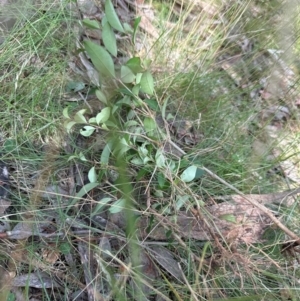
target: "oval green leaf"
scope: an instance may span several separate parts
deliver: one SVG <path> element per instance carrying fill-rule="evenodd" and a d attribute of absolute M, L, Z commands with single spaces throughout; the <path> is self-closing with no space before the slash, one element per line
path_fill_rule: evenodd
<path fill-rule="evenodd" d="M 102 47 L 90 41 L 84 41 L 83 43 L 85 48 L 93 63 L 98 72 L 103 76 L 108 77 L 115 77 L 115 74 L 114 63 L 109 53 Z"/>
<path fill-rule="evenodd" d="M 88 137 L 92 135 L 95 130 L 95 128 L 91 126 L 85 126 L 80 130 L 80 134 L 83 136 Z"/>
<path fill-rule="evenodd" d="M 141 59 L 138 57 L 134 57 L 130 59 L 126 62 L 126 66 L 130 68 L 135 74 L 140 73 L 142 73 L 144 70 L 141 64 Z"/>
<path fill-rule="evenodd" d="M 83 25 L 84 25 L 89 28 L 94 29 L 100 29 L 99 22 L 95 20 L 85 19 L 82 20 Z"/>
<path fill-rule="evenodd" d="M 80 152 L 78 156 L 79 159 L 84 162 L 87 162 L 87 160 L 82 152 Z"/>
<path fill-rule="evenodd" d="M 126 204 L 126 200 L 121 198 L 121 199 L 118 200 L 114 203 L 113 203 L 109 209 L 109 212 L 113 214 L 113 213 L 117 213 L 122 211 L 124 208 Z"/>
<path fill-rule="evenodd" d="M 152 118 L 150 117 L 146 117 L 144 120 L 144 126 L 146 133 L 147 133 L 151 132 L 157 128 L 157 126 L 156 121 Z"/>
<path fill-rule="evenodd" d="M 152 62 L 152 60 L 150 59 L 144 59 L 142 62 L 142 66 L 146 69 L 150 68 L 150 66 Z"/>
<path fill-rule="evenodd" d="M 111 1 L 110 0 L 106 0 L 105 3 L 105 14 L 108 21 L 111 26 L 115 29 L 121 32 L 124 32 L 124 30 L 120 21 L 117 15 L 113 5 Z"/>
<path fill-rule="evenodd" d="M 123 25 L 125 33 L 132 34 L 133 34 L 133 28 L 129 25 L 131 24 L 125 23 L 123 23 Z"/>
<path fill-rule="evenodd" d="M 75 199 L 81 198 L 93 189 L 100 185 L 99 183 L 89 183 L 85 185 L 80 189 L 80 191 L 75 195 Z"/>
<path fill-rule="evenodd" d="M 145 71 L 147 72 L 144 72 L 141 78 L 140 83 L 141 91 L 147 94 L 152 95 L 153 95 L 154 91 L 154 81 L 152 75 L 149 71 Z"/>
<path fill-rule="evenodd" d="M 135 80 L 135 76 L 130 68 L 126 66 L 122 66 L 121 69 L 121 81 L 124 83 L 131 83 Z"/>
<path fill-rule="evenodd" d="M 100 113 L 98 113 L 96 117 L 96 121 L 99 126 L 100 123 L 104 123 L 109 119 L 111 110 L 110 107 L 105 107 L 107 108 L 102 109 Z"/>
<path fill-rule="evenodd" d="M 190 197 L 189 195 L 185 195 L 181 196 L 178 196 L 176 199 L 176 210 L 178 211 L 186 204 Z"/>
<path fill-rule="evenodd" d="M 127 129 L 130 127 L 134 126 L 138 126 L 139 124 L 140 123 L 135 120 L 130 120 L 128 121 L 124 124 L 125 129 L 126 128 Z"/>
<path fill-rule="evenodd" d="M 63 112 L 63 116 L 68 119 L 70 119 L 68 112 L 68 108 L 69 109 L 67 106 L 66 108 L 64 108 Z"/>
<path fill-rule="evenodd" d="M 113 199 L 109 197 L 106 197 L 97 202 L 97 204 L 91 215 L 92 216 L 96 215 L 102 212 L 102 210 L 105 206 L 105 205 L 113 200 Z"/>
<path fill-rule="evenodd" d="M 138 96 L 140 89 L 140 85 L 135 85 L 132 89 L 132 93 L 134 96 Z"/>
<path fill-rule="evenodd" d="M 222 214 L 224 215 L 220 215 L 219 218 L 219 219 L 227 221 L 232 223 L 236 223 L 236 217 L 232 214 Z"/>
<path fill-rule="evenodd" d="M 102 30 L 102 38 L 104 45 L 109 52 L 114 56 L 117 56 L 117 47 L 116 38 L 112 28 L 109 23 L 105 23 Z"/>
<path fill-rule="evenodd" d="M 96 117 L 93 117 L 89 119 L 89 124 L 96 124 L 97 122 L 96 121 Z"/>
<path fill-rule="evenodd" d="M 86 111 L 86 109 L 83 109 L 79 111 L 75 114 L 74 119 L 74 121 L 78 123 L 87 123 L 87 121 L 84 115 L 83 115 Z"/>
<path fill-rule="evenodd" d="M 76 123 L 75 121 L 69 121 L 67 120 L 64 124 L 64 126 L 66 129 L 68 133 L 69 133 L 71 129 Z"/>
<path fill-rule="evenodd" d="M 163 188 L 166 182 L 166 179 L 164 174 L 160 172 L 157 174 L 157 179 L 159 187 L 162 188 Z"/>
<path fill-rule="evenodd" d="M 190 182 L 195 179 L 196 174 L 197 170 L 197 166 L 193 165 L 184 170 L 180 177 L 182 181 L 186 182 Z"/>
<path fill-rule="evenodd" d="M 154 111 L 159 112 L 160 110 L 159 105 L 156 99 L 155 98 L 151 98 L 149 99 L 147 98 L 143 100 L 149 107 L 151 109 Z"/>
<path fill-rule="evenodd" d="M 107 99 L 104 93 L 100 90 L 96 90 L 96 93 L 95 91 L 96 96 L 99 100 L 105 104 L 107 104 Z"/>
<path fill-rule="evenodd" d="M 97 174 L 95 170 L 95 167 L 93 167 L 89 170 L 88 174 L 88 178 L 90 182 L 91 183 L 93 183 L 97 182 L 97 178 L 98 178 Z"/>
<path fill-rule="evenodd" d="M 103 26 L 107 23 L 108 23 L 106 16 L 104 15 L 101 21 L 102 26 Z"/>
<path fill-rule="evenodd" d="M 101 164 L 107 164 L 109 163 L 110 153 L 111 155 L 112 145 L 113 145 L 112 141 L 109 141 L 105 146 L 101 154 L 101 156 L 100 160 Z"/>
<path fill-rule="evenodd" d="M 136 84 L 140 84 L 140 83 L 143 73 L 137 73 L 136 76 Z"/>
<path fill-rule="evenodd" d="M 157 151 L 155 156 L 156 166 L 160 168 L 164 167 L 165 165 L 166 160 L 163 149 L 161 148 L 160 147 Z"/>

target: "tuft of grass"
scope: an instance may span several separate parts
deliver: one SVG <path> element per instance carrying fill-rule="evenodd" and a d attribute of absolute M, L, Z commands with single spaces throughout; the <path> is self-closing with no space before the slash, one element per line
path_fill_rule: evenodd
<path fill-rule="evenodd" d="M 19 146 L 28 141 L 42 142 L 48 136 L 53 136 L 58 128 L 62 105 L 61 98 L 67 78 L 68 64 L 65 58 L 74 46 L 74 34 L 72 26 L 75 21 L 70 13 L 62 6 L 45 4 L 37 8 L 31 7 L 27 15 L 23 6 L 19 8 L 24 14 L 19 11 L 15 27 L 7 36 L 1 47 L 1 80 L 2 84 L 1 91 L 1 105 L 3 109 L 1 113 L 2 127 L 3 134 L 11 136 L 18 140 Z"/>

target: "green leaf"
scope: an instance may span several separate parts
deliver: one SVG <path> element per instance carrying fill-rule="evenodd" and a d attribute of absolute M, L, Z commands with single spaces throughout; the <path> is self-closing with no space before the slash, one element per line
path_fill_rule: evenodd
<path fill-rule="evenodd" d="M 119 107 L 120 106 L 115 104 L 112 109 L 112 113 L 113 115 L 119 110 L 121 106 Z"/>
<path fill-rule="evenodd" d="M 63 242 L 59 245 L 59 249 L 61 253 L 65 255 L 70 254 L 71 250 L 71 245 L 67 242 Z"/>
<path fill-rule="evenodd" d="M 77 158 L 77 156 L 75 155 L 73 155 L 69 157 L 67 161 L 68 162 L 72 160 Z"/>
<path fill-rule="evenodd" d="M 105 104 L 107 104 L 107 99 L 104 93 L 100 90 L 96 90 L 96 93 L 95 91 L 96 96 L 99 100 Z"/>
<path fill-rule="evenodd" d="M 116 38 L 112 28 L 109 23 L 106 23 L 103 27 L 102 34 L 102 38 L 104 45 L 106 48 L 113 56 L 117 56 L 117 47 Z"/>
<path fill-rule="evenodd" d="M 139 96 L 137 94 L 136 97 L 132 99 L 132 102 L 135 108 L 139 107 L 145 104 L 144 103 L 141 99 L 142 98 L 137 97 Z"/>
<path fill-rule="evenodd" d="M 97 174 L 95 170 L 95 167 L 93 167 L 89 170 L 88 174 L 88 178 L 90 182 L 90 183 L 94 183 L 97 182 L 97 177 L 98 179 Z"/>
<path fill-rule="evenodd" d="M 141 21 L 141 17 L 137 17 L 134 21 L 133 34 L 132 40 L 133 44 L 135 44 L 137 31 L 139 25 Z"/>
<path fill-rule="evenodd" d="M 185 158 L 180 161 L 180 168 L 184 168 L 192 164 L 195 165 L 201 165 L 202 163 L 202 161 L 196 157 L 194 156 L 190 156 L 186 158 Z M 195 178 L 194 180 L 198 179 L 204 176 L 205 175 L 205 171 L 201 168 L 198 167 L 196 173 Z"/>
<path fill-rule="evenodd" d="M 153 136 L 153 131 L 157 128 L 157 124 L 155 120 L 154 119 L 150 117 L 146 117 L 143 122 L 145 130 L 147 134 L 148 135 Z"/>
<path fill-rule="evenodd" d="M 127 130 L 129 127 L 140 125 L 139 124 L 136 120 L 130 120 L 128 121 L 124 124 L 124 126 Z"/>
<path fill-rule="evenodd" d="M 157 176 L 158 183 L 160 188 L 163 188 L 166 182 L 166 179 L 163 173 L 159 172 Z"/>
<path fill-rule="evenodd" d="M 196 174 L 197 170 L 197 166 L 193 165 L 184 170 L 180 177 L 182 181 L 186 182 L 190 182 L 195 179 Z"/>
<path fill-rule="evenodd" d="M 110 117 L 111 109 L 110 107 L 105 107 L 107 108 L 102 109 L 100 113 L 98 113 L 96 117 L 96 121 L 98 125 L 101 123 L 105 123 L 109 118 Z"/>
<path fill-rule="evenodd" d="M 105 146 L 101 154 L 101 156 L 100 160 L 101 164 L 106 164 L 106 166 L 109 162 L 109 160 L 112 148 L 112 143 L 113 145 L 112 141 L 109 141 Z"/>
<path fill-rule="evenodd" d="M 68 119 L 70 119 L 68 112 L 68 108 L 69 109 L 67 106 L 66 108 L 64 108 L 63 112 L 63 116 Z"/>
<path fill-rule="evenodd" d="M 144 72 L 141 78 L 140 85 L 141 87 L 141 91 L 147 94 L 152 95 L 153 95 L 154 91 L 154 81 L 152 76 L 150 72 L 149 71 L 145 71 L 147 72 Z"/>
<path fill-rule="evenodd" d="M 144 177 L 144 176 L 149 175 L 149 170 L 145 168 L 140 168 L 136 177 L 136 180 L 139 181 Z"/>
<path fill-rule="evenodd" d="M 75 199 L 81 198 L 93 189 L 100 185 L 100 183 L 93 182 L 95 183 L 89 183 L 83 186 L 80 190 L 75 196 Z"/>
<path fill-rule="evenodd" d="M 143 73 L 137 73 L 136 76 L 136 84 L 140 84 Z"/>
<path fill-rule="evenodd" d="M 9 292 L 5 301 L 15 301 L 16 299 L 16 295 L 14 293 L 10 292 Z M 2 290 L 3 294 L 5 294 L 5 290 L 4 293 Z M 4 288 L 3 289 L 4 291 Z"/>
<path fill-rule="evenodd" d="M 66 129 L 68 133 L 69 133 L 72 127 L 76 124 L 78 124 L 74 121 L 66 121 L 64 124 L 64 126 Z"/>
<path fill-rule="evenodd" d="M 84 25 L 89 28 L 94 29 L 100 29 L 100 26 L 98 21 L 94 20 L 87 19 L 83 19 L 82 21 L 83 25 Z"/>
<path fill-rule="evenodd" d="M 203 169 L 199 168 L 197 168 L 195 179 L 200 179 L 198 178 L 204 177 L 202 176 L 206 173 L 205 172 Z"/>
<path fill-rule="evenodd" d="M 92 126 L 85 126 L 80 130 L 80 134 L 83 136 L 88 137 L 92 135 L 95 130 L 96 129 Z"/>
<path fill-rule="evenodd" d="M 133 34 L 133 28 L 129 25 L 131 24 L 125 23 L 123 23 L 123 28 L 124 26 L 125 33 Z"/>
<path fill-rule="evenodd" d="M 83 115 L 86 111 L 86 109 L 83 109 L 79 111 L 75 114 L 74 119 L 75 122 L 80 124 L 81 123 L 87 123 L 87 121 L 84 115 Z"/>
<path fill-rule="evenodd" d="M 126 200 L 121 198 L 121 199 L 118 200 L 114 203 L 113 203 L 109 209 L 109 212 L 112 213 L 116 213 L 121 212 L 124 208 L 126 204 Z"/>
<path fill-rule="evenodd" d="M 128 143 L 124 137 L 119 141 L 119 142 L 116 147 L 114 151 L 113 150 L 114 154 L 115 154 L 119 157 L 120 157 L 129 150 L 131 149 Z"/>
<path fill-rule="evenodd" d="M 164 152 L 162 148 L 159 148 L 157 151 L 155 156 L 156 166 L 160 168 L 164 167 L 166 162 L 166 158 L 164 154 Z"/>
<path fill-rule="evenodd" d="M 135 85 L 132 89 L 132 93 L 134 96 L 138 96 L 140 89 L 140 85 Z"/>
<path fill-rule="evenodd" d="M 144 70 L 142 66 L 141 65 L 141 59 L 138 57 L 134 57 L 130 59 L 126 62 L 126 64 L 125 65 L 131 69 L 135 74 L 140 73 L 142 73 Z"/>
<path fill-rule="evenodd" d="M 127 95 L 132 97 L 136 97 L 135 96 L 132 92 L 133 91 L 131 91 L 127 88 L 120 88 L 116 90 L 118 92 L 122 94 Z"/>
<path fill-rule="evenodd" d="M 126 66 L 122 66 L 121 69 L 121 81 L 124 83 L 131 83 L 135 80 L 135 76 L 130 68 Z"/>
<path fill-rule="evenodd" d="M 142 159 L 137 157 L 133 158 L 130 162 L 135 165 L 142 166 L 140 165 L 144 165 L 144 163 Z"/>
<path fill-rule="evenodd" d="M 219 219 L 227 221 L 232 223 L 236 223 L 236 217 L 232 214 L 224 214 L 220 216 L 219 215 Z"/>
<path fill-rule="evenodd" d="M 106 204 L 112 201 L 112 198 L 108 197 L 106 197 L 104 198 L 99 201 L 97 201 L 97 204 L 91 215 L 92 216 L 96 215 L 102 212 L 102 210 Z"/>
<path fill-rule="evenodd" d="M 89 122 L 89 124 L 97 124 L 96 119 L 96 117 L 93 117 L 88 120 Z"/>
<path fill-rule="evenodd" d="M 142 62 L 142 67 L 143 65 L 144 69 L 148 69 L 150 66 L 152 62 L 152 60 L 150 59 L 144 59 Z"/>
<path fill-rule="evenodd" d="M 121 32 L 124 32 L 124 30 L 118 17 L 115 10 L 113 5 L 111 1 L 110 0 L 106 0 L 105 3 L 105 14 L 107 18 L 108 21 L 113 28 Z"/>
<path fill-rule="evenodd" d="M 149 107 L 151 109 L 157 112 L 160 111 L 160 110 L 157 100 L 153 98 L 147 99 L 147 98 L 143 100 Z"/>
<path fill-rule="evenodd" d="M 185 203 L 189 200 L 189 196 L 187 195 L 183 195 L 185 196 L 178 196 L 176 199 L 176 209 L 177 211 L 181 209 L 182 205 L 183 207 Z"/>
<path fill-rule="evenodd" d="M 127 116 L 127 120 L 130 120 L 136 117 L 137 116 L 137 112 L 133 109 L 132 109 L 128 112 Z"/>
<path fill-rule="evenodd" d="M 129 106 L 130 108 L 132 103 L 130 96 L 129 98 L 127 95 L 125 96 L 117 102 L 117 106 L 120 107 L 124 104 Z"/>
<path fill-rule="evenodd" d="M 86 162 L 87 162 L 87 160 L 82 152 L 80 152 L 78 156 L 81 161 Z"/>
<path fill-rule="evenodd" d="M 143 163 L 144 165 L 148 163 L 149 162 L 153 162 L 153 159 L 147 156 L 143 158 Z"/>
<path fill-rule="evenodd" d="M 66 86 L 66 92 L 77 92 L 83 90 L 85 87 L 85 83 L 81 82 L 71 81 L 72 82 L 68 82 Z"/>
<path fill-rule="evenodd" d="M 107 17 L 104 15 L 101 21 L 102 26 L 103 26 L 107 23 L 108 23 Z M 76 1 L 77 1 L 78 0 L 76 0 Z"/>
<path fill-rule="evenodd" d="M 90 41 L 84 41 L 83 43 L 85 47 L 85 49 L 90 57 L 95 67 L 100 74 L 105 77 L 115 77 L 115 74 L 114 63 L 109 53 L 102 47 Z"/>
<path fill-rule="evenodd" d="M 153 214 L 152 215 L 151 213 L 150 218 L 148 218 L 148 225 L 146 229 L 146 233 L 150 233 L 154 226 L 156 226 L 156 221 Z"/>
<path fill-rule="evenodd" d="M 138 152 L 141 158 L 142 158 L 148 155 L 149 152 L 146 146 L 148 143 L 144 143 L 139 147 L 138 148 Z"/>

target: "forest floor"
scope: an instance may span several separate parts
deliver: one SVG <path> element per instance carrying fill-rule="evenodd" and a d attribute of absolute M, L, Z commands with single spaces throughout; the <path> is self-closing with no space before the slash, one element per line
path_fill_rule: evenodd
<path fill-rule="evenodd" d="M 300 193 L 299 148 L 299 28 L 299 3 L 295 1 L 137 1 L 124 0 L 30 1 L 25 6 L 18 1 L 0 1 L 0 101 L 1 111 L 0 138 L 1 154 L 0 177 L 0 300 L 273 300 L 300 300 L 298 255 L 300 242 L 298 197 Z"/>

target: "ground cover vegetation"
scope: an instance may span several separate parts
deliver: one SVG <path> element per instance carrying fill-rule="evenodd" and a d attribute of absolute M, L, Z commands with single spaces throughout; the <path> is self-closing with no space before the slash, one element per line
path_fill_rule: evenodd
<path fill-rule="evenodd" d="M 34 2 L 0 1 L 1 128 L 0 205 L 1 300 L 299 300 L 299 281 L 298 246 L 300 242 L 298 196 L 299 192 L 299 86 L 299 3 L 295 1 L 115 1 L 110 0 L 42 1 Z"/>

